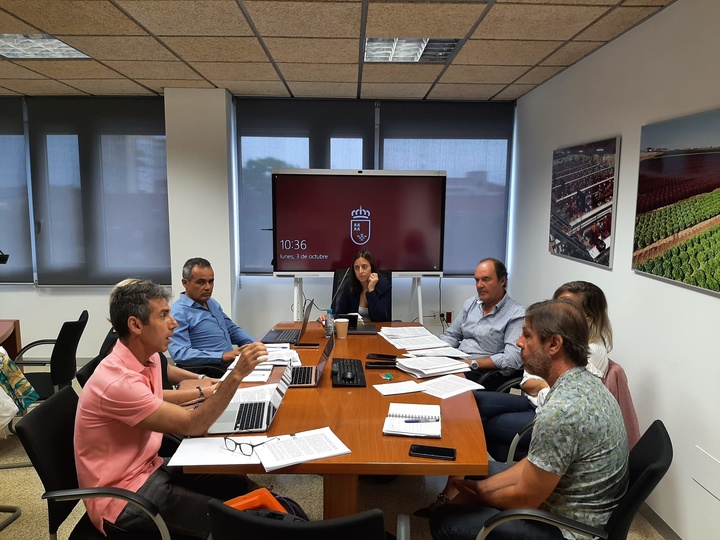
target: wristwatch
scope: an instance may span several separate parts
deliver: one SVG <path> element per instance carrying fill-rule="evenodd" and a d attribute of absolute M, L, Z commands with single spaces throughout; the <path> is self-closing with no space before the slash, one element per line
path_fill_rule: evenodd
<path fill-rule="evenodd" d="M 200 375 L 196 378 L 199 380 L 204 378 L 207 376 L 204 374 L 198 374 Z"/>
<path fill-rule="evenodd" d="M 479 366 L 477 361 L 476 359 L 472 359 L 470 365 L 471 370 L 477 370 Z"/>

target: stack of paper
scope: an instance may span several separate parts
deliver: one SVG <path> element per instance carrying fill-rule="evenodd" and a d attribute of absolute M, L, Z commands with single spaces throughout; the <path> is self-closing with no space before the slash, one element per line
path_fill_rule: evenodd
<path fill-rule="evenodd" d="M 416 358 L 397 358 L 397 367 L 402 370 L 417 378 L 422 378 L 470 371 L 469 365 L 465 362 L 446 357 L 420 357 Z"/>
<path fill-rule="evenodd" d="M 441 340 L 424 327 L 418 326 L 416 327 L 383 327 L 379 333 L 390 343 L 398 349 L 412 350 L 421 349 L 428 349 L 442 347 L 447 347 L 447 343 Z"/>
<path fill-rule="evenodd" d="M 389 408 L 388 415 L 385 420 L 383 430 L 384 434 L 424 437 L 430 437 L 441 438 L 441 414 L 439 405 L 395 403 L 391 403 Z"/>

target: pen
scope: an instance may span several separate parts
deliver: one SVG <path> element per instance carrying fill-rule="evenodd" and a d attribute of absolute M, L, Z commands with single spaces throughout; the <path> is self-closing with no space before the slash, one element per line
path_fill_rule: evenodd
<path fill-rule="evenodd" d="M 406 418 L 405 423 L 426 423 L 437 422 L 440 420 L 438 419 L 407 419 Z"/>

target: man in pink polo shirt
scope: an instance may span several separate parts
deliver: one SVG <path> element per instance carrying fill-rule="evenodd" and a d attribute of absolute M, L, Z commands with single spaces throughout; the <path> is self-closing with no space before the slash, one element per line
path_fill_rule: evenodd
<path fill-rule="evenodd" d="M 178 468 L 168 468 L 158 453 L 163 433 L 202 436 L 225 409 L 242 379 L 251 372 L 267 352 L 264 344 L 254 343 L 244 347 L 241 358 L 224 383 L 197 408 L 187 408 L 163 401 L 160 359 L 157 353 L 166 351 L 176 323 L 170 313 L 169 291 L 147 280 L 125 280 L 114 289 L 110 297 L 110 319 L 120 338 L 112 351 L 99 365 L 81 393 L 75 423 L 75 441 L 76 463 L 80 487 L 114 486 L 131 490 L 148 498 L 157 505 L 171 533 L 207 538 L 211 532 L 206 505 L 210 498 L 229 499 L 247 492 L 249 479 L 239 475 L 188 475 Z M 106 534 L 123 531 L 156 530 L 152 522 L 144 513 L 118 499 L 98 498 L 84 500 L 93 525 Z"/>

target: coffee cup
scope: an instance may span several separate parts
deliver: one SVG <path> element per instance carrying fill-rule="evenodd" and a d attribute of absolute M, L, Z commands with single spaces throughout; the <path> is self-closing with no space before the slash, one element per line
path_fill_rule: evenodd
<path fill-rule="evenodd" d="M 348 330 L 349 320 L 345 318 L 339 318 L 335 320 L 335 330 L 337 338 L 342 339 L 347 337 Z"/>

